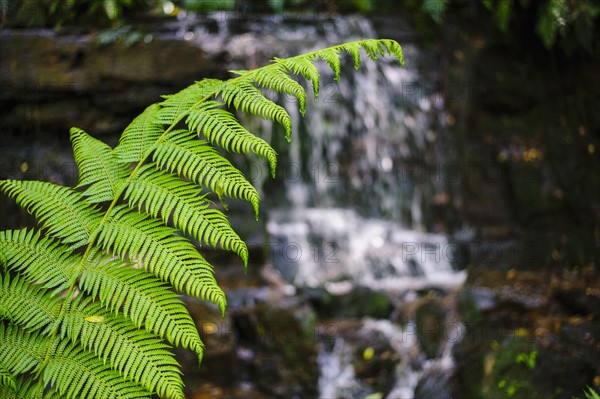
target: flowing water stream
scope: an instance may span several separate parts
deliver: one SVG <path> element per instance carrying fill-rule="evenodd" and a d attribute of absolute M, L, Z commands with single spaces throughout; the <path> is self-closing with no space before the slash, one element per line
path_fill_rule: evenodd
<path fill-rule="evenodd" d="M 419 297 L 416 293 L 433 289 L 447 290 L 460 286 L 466 277 L 456 260 L 456 248 L 445 234 L 427 232 L 433 229 L 443 231 L 441 210 L 449 208 L 448 201 L 456 182 L 443 178 L 444 167 L 453 161 L 443 102 L 432 79 L 431 62 L 413 43 L 402 43 L 407 66 L 404 70 L 393 60 L 387 59 L 374 63 L 366 59 L 357 73 L 346 57 L 339 86 L 333 83 L 332 73 L 322 64 L 321 95 L 318 100 L 307 101 L 307 116 L 301 119 L 294 100 L 279 98 L 292 115 L 296 134 L 291 145 L 277 146 L 281 162 L 276 183 L 269 182 L 266 164 L 246 160 L 245 165 L 267 204 L 268 259 L 286 282 L 297 289 L 323 289 L 332 295 L 345 295 L 360 287 L 385 293 L 400 301 Z M 414 319 L 401 326 L 390 321 L 365 318 L 358 330 L 362 339 L 340 333 L 331 345 L 321 345 L 317 360 L 320 371 L 318 390 L 320 398 L 379 397 L 384 396 L 356 377 L 356 352 L 375 336 L 385 342 L 396 361 L 386 394 L 388 398 L 413 398 L 422 377 L 434 370 L 445 375 L 452 367 L 451 349 L 461 325 L 455 324 L 452 334 L 444 334 L 440 350 L 429 359 L 424 355 L 417 338 Z M 224 14 L 215 14 L 216 30 L 182 25 L 182 33 L 211 51 L 225 51 L 233 69 L 252 67 L 266 57 L 292 55 L 348 41 L 378 36 L 376 30 L 366 18 L 351 17 L 312 21 L 302 20 L 282 22 L 274 19 L 243 23 Z M 264 122 L 247 121 L 276 143 L 281 132 Z"/>
<path fill-rule="evenodd" d="M 291 112 L 295 134 L 291 146 L 284 142 L 282 130 L 261 120 L 247 118 L 246 125 L 273 143 L 280 157 L 277 179 L 271 180 L 265 163 L 255 158 L 234 158 L 258 188 L 263 199 L 264 243 L 267 261 L 286 287 L 284 295 L 301 297 L 297 302 L 306 303 L 312 291 L 331 298 L 359 298 L 366 291 L 384 295 L 395 305 L 391 315 L 373 317 L 329 315 L 326 340 L 315 339 L 316 353 L 312 367 L 319 367 L 314 390 L 321 399 L 356 397 L 403 399 L 426 396 L 432 381 L 442 381 L 435 399 L 441 399 L 452 364 L 452 346 L 462 330 L 444 296 L 465 280 L 455 245 L 449 236 L 458 182 L 451 166 L 456 162 L 441 94 L 436 89 L 436 60 L 412 41 L 407 27 L 397 26 L 406 62 L 406 69 L 390 58 L 372 62 L 363 54 L 363 66 L 356 72 L 349 56 L 344 57 L 340 84 L 335 84 L 326 63 L 322 62 L 321 97 L 307 101 L 307 116 L 301 118 L 294 100 L 274 97 Z M 226 64 L 226 69 L 245 69 L 263 65 L 274 56 L 285 57 L 349 41 L 380 36 L 374 24 L 363 17 L 311 15 L 287 21 L 277 17 L 244 18 L 226 13 L 197 16 L 181 14 L 180 18 L 152 28 L 154 36 L 194 43 L 203 50 L 209 63 Z M 244 300 L 236 304 L 235 293 L 228 292 L 234 315 L 232 323 L 216 318 L 213 327 L 225 326 L 227 340 L 220 364 L 228 372 L 258 359 L 255 349 L 243 346 Z M 419 308 L 435 301 L 438 310 L 419 319 Z M 237 381 L 242 388 L 256 385 L 249 372 Z M 74 181 L 73 170 L 63 170 L 56 182 Z M 434 349 L 428 350 L 423 328 L 434 338 Z M 231 349 L 232 334 L 240 341 L 238 349 Z M 315 313 L 304 305 L 302 315 Z M 27 163 L 20 163 L 22 173 L 27 172 Z M 280 392 L 267 386 L 262 392 Z M 279 397 L 290 397 L 284 389 Z M 261 302 L 257 293 L 252 302 Z"/>

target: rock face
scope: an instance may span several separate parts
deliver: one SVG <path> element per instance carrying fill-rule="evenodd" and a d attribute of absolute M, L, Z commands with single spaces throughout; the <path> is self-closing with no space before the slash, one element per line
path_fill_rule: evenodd
<path fill-rule="evenodd" d="M 3 122 L 2 130 L 22 134 L 41 133 L 40 129 L 47 134 L 56 131 L 67 131 L 72 126 L 78 126 L 96 135 L 118 135 L 132 117 L 150 103 L 158 100 L 160 95 L 174 91 L 200 77 L 215 74 L 217 58 L 209 56 L 194 43 L 176 38 L 174 34 L 147 35 L 146 40 L 127 47 L 118 43 L 100 47 L 94 35 L 60 35 L 51 31 L 26 32 L 5 30 L 0 33 L 0 85 L 3 89 L 0 98 L 2 104 L 0 118 Z"/>
<path fill-rule="evenodd" d="M 550 280 L 546 274 L 518 272 L 514 271 L 505 275 L 496 271 L 480 271 L 472 275 L 466 287 L 462 289 L 459 308 L 466 328 L 464 337 L 455 349 L 456 368 L 452 380 L 455 395 L 467 399 L 487 397 L 502 398 L 560 398 L 583 397 L 582 391 L 586 385 L 593 386 L 600 369 L 597 360 L 600 356 L 600 329 L 597 322 L 594 304 L 598 299 L 598 291 L 587 287 L 597 287 L 599 276 L 593 270 L 575 274 L 564 273 L 560 279 Z"/>
<path fill-rule="evenodd" d="M 274 289 L 265 287 L 247 288 L 229 291 L 228 295 L 233 307 L 223 319 L 215 307 L 204 302 L 188 299 L 186 304 L 197 325 L 207 349 L 202 366 L 198 369 L 196 357 L 185 351 L 179 351 L 178 356 L 185 370 L 186 386 L 189 393 L 204 394 L 214 397 L 268 397 L 272 398 L 315 397 L 317 393 L 318 370 L 317 359 L 316 314 L 303 298 L 283 296 Z"/>
<path fill-rule="evenodd" d="M 72 156 L 68 132 L 71 127 L 76 126 L 114 146 L 126 125 L 149 104 L 160 100 L 160 95 L 174 92 L 203 76 L 215 75 L 219 56 L 209 55 L 196 44 L 176 36 L 176 30 L 155 33 L 144 40 L 128 47 L 119 42 L 100 46 L 95 35 L 74 32 L 62 34 L 45 30 L 24 31 L 4 29 L 0 33 L 0 129 L 0 178 L 33 179 L 50 181 L 60 184 L 74 185 L 77 181 L 77 173 Z M 3 197 L 0 201 L 3 228 L 15 228 L 30 223 L 28 216 Z"/>

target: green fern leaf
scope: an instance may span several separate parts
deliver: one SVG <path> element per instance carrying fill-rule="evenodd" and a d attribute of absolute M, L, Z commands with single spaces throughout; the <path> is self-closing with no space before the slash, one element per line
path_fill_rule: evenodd
<path fill-rule="evenodd" d="M 342 49 L 346 51 L 353 57 L 354 65 L 355 69 L 358 70 L 361 64 L 362 63 L 360 54 L 361 46 L 359 42 L 350 42 L 352 43 L 347 43 L 342 46 Z"/>
<path fill-rule="evenodd" d="M 392 40 L 387 40 L 385 39 L 381 40 L 369 39 L 358 42 L 347 43 L 341 46 L 341 48 L 351 54 L 354 60 L 355 69 L 358 69 L 361 64 L 360 49 L 363 48 L 371 60 L 376 61 L 380 56 L 391 55 L 393 56 L 400 62 L 401 66 L 404 66 L 403 52 L 399 44 Z"/>
<path fill-rule="evenodd" d="M 16 277 L 12 279 L 6 274 L 3 279 L 0 275 L 0 314 L 30 331 L 41 330 L 48 331 L 55 321 L 60 311 L 60 305 L 59 298 L 55 297 L 48 293 L 42 288 L 31 285 L 25 281 Z"/>
<path fill-rule="evenodd" d="M 204 347 L 194 323 L 184 305 L 165 283 L 143 270 L 133 268 L 129 265 L 115 260 L 107 260 L 101 257 L 93 257 L 81 274 L 80 285 L 83 290 L 94 297 L 98 297 L 103 305 L 108 309 L 114 312 L 119 310 L 126 316 L 131 319 L 138 328 L 143 328 L 155 334 L 168 340 L 171 344 L 190 349 L 197 353 L 201 361 L 203 355 Z"/>
<path fill-rule="evenodd" d="M 200 101 L 216 95 L 217 89 L 222 83 L 219 79 L 205 79 L 191 85 L 177 93 L 173 95 L 162 96 L 167 99 L 160 104 L 161 108 L 156 117 L 155 122 L 161 123 L 166 125 L 170 125 L 180 120 L 191 111 L 194 106 Z"/>
<path fill-rule="evenodd" d="M 292 126 L 291 117 L 284 108 L 278 105 L 264 96 L 262 92 L 249 82 L 237 81 L 234 83 L 231 81 L 225 81 L 219 87 L 219 92 L 228 107 L 232 106 L 237 110 L 278 123 L 284 127 L 287 141 L 291 140 Z"/>
<path fill-rule="evenodd" d="M 134 399 L 151 398 L 151 394 L 134 382 L 127 381 L 117 372 L 111 369 L 93 354 L 73 345 L 67 341 L 61 341 L 43 370 L 42 381 L 47 385 L 55 386 L 58 392 L 68 399 L 93 398 L 98 399 L 106 399 L 121 398 Z"/>
<path fill-rule="evenodd" d="M 334 49 L 328 49 L 321 51 L 317 52 L 317 57 L 322 59 L 327 62 L 334 73 L 334 80 L 339 83 L 341 75 L 341 69 L 340 54 L 339 49 L 332 48 Z"/>
<path fill-rule="evenodd" d="M 0 398 L 5 399 L 63 399 L 63 397 L 52 388 L 42 387 L 40 382 L 31 380 L 31 379 L 20 378 L 15 380 L 16 382 L 15 389 L 0 386 Z"/>
<path fill-rule="evenodd" d="M 402 48 L 401 47 L 396 41 L 387 39 L 382 39 L 378 41 L 386 48 L 387 52 L 387 54 L 395 57 L 403 68 L 405 65 Z"/>
<path fill-rule="evenodd" d="M 46 348 L 49 343 L 49 338 L 42 336 L 38 333 L 33 333 L 20 329 L 13 325 L 6 326 L 0 322 L 0 363 L 13 375 L 18 375 L 36 371 L 40 366 L 44 358 Z"/>
<path fill-rule="evenodd" d="M 5 180 L 0 182 L 0 190 L 4 191 L 9 197 L 14 198 L 19 205 L 34 215 L 50 235 L 62 239 L 62 242 L 76 248 L 86 244 L 89 242 L 91 232 L 95 230 L 101 220 L 101 213 L 85 200 L 84 196 L 73 189 L 46 182 L 32 181 L 25 181 Z"/>
<path fill-rule="evenodd" d="M 212 102 L 201 108 L 191 111 L 186 123 L 191 131 L 195 131 L 199 134 L 201 133 L 205 136 L 207 140 L 213 144 L 217 144 L 228 151 L 238 153 L 254 153 L 264 158 L 269 162 L 271 173 L 275 173 L 277 159 L 275 151 L 267 142 L 251 133 L 239 123 L 234 115 L 226 110 L 215 107 L 222 103 Z M 258 93 L 258 89 L 254 88 Z"/>
<path fill-rule="evenodd" d="M 134 255 L 144 268 L 163 280 L 169 282 L 178 290 L 195 297 L 213 302 L 224 312 L 226 301 L 224 293 L 215 281 L 212 267 L 198 252 L 194 246 L 184 237 L 175 235 L 176 230 L 165 226 L 158 220 L 149 218 L 137 213 L 133 213 L 127 208 L 121 206 L 114 209 L 108 222 L 99 235 L 98 242 L 104 248 L 111 247 L 120 258 L 124 259 L 129 255 Z"/>
<path fill-rule="evenodd" d="M 79 172 L 79 182 L 78 187 L 86 186 L 90 186 L 83 194 L 88 197 L 88 202 L 95 203 L 110 201 L 114 199 L 117 193 L 119 185 L 128 177 L 129 171 L 119 163 L 111 148 L 104 143 L 90 136 L 82 130 L 77 128 L 70 129 L 71 140 L 73 144 L 74 156 Z"/>
<path fill-rule="evenodd" d="M 300 75 L 307 79 L 311 81 L 313 86 L 313 94 L 315 98 L 318 98 L 320 85 L 319 84 L 320 75 L 318 69 L 314 64 L 315 56 L 309 57 L 298 57 L 286 60 L 275 59 L 276 62 L 281 63 L 289 70 L 296 74 Z"/>
<path fill-rule="evenodd" d="M 126 379 L 139 382 L 142 386 L 150 392 L 155 392 L 161 397 L 180 399 L 184 399 L 183 386 L 179 369 L 179 365 L 170 351 L 168 345 L 145 330 L 140 330 L 126 318 L 108 311 L 96 303 L 90 303 L 89 298 L 78 303 L 71 304 L 61 322 L 61 337 L 70 339 L 74 344 L 79 344 L 85 349 L 95 353 L 104 363 L 109 362 L 114 370 L 118 371 Z"/>
<path fill-rule="evenodd" d="M 223 195 L 233 198 L 243 199 L 251 203 L 257 216 L 258 214 L 260 198 L 256 190 L 232 164 L 204 140 L 195 140 L 195 133 L 184 130 L 175 130 L 167 134 L 164 141 L 158 145 L 153 155 L 154 162 L 162 169 L 166 169 L 171 172 L 175 172 L 180 176 L 209 189 L 221 197 Z"/>
<path fill-rule="evenodd" d="M 260 69 L 255 72 L 254 82 L 262 87 L 276 92 L 294 96 L 298 102 L 300 113 L 304 116 L 305 112 L 306 92 L 302 86 L 288 75 L 287 70 L 282 64 L 270 69 Z"/>
<path fill-rule="evenodd" d="M 81 343 L 82 347 L 95 352 L 104 362 L 109 361 L 113 367 L 127 378 L 138 381 L 149 391 L 156 391 L 159 395 L 171 398 L 184 398 L 178 364 L 171 353 L 167 350 L 169 347 L 149 333 L 138 329 L 126 319 L 105 310 L 97 304 L 89 304 L 90 300 L 70 306 L 62 318 L 62 337 L 68 337 L 74 343 Z M 16 279 L 11 280 L 6 275 L 3 282 L 0 278 L 0 313 L 29 331 L 38 330 L 52 325 L 57 321 L 60 305 L 57 299 L 43 293 L 42 289 L 30 286 L 22 280 Z M 93 317 L 97 317 L 103 322 L 93 322 Z"/>
<path fill-rule="evenodd" d="M 258 216 L 259 195 L 243 175 L 213 147 L 220 146 L 228 151 L 266 157 L 274 176 L 277 155 L 268 143 L 247 130 L 226 107 L 281 124 L 289 141 L 292 127 L 291 118 L 284 108 L 265 97 L 261 89 L 296 97 L 302 115 L 305 111 L 306 90 L 289 75 L 297 74 L 311 81 L 315 98 L 319 92 L 319 72 L 313 62 L 320 58 L 329 64 L 337 81 L 341 76 L 340 51 L 348 51 L 359 68 L 362 49 L 373 61 L 386 54 L 394 56 L 403 64 L 401 47 L 392 40 L 364 40 L 285 59 L 276 59 L 270 65 L 250 71 L 233 71 L 240 76 L 226 81 L 204 79 L 146 109 L 125 129 L 115 150 L 74 127 L 70 134 L 84 192 L 49 183 L 0 180 L 0 189 L 35 216 L 43 229 L 0 232 L 0 261 L 4 266 L 0 278 L 0 369 L 0 396 L 10 398 L 149 398 L 154 394 L 164 398 L 183 398 L 183 386 L 178 365 L 171 352 L 169 344 L 193 350 L 201 360 L 205 349 L 191 315 L 173 290 L 215 303 L 224 313 L 227 299 L 215 280 L 213 269 L 184 234 L 192 236 L 207 245 L 237 252 L 247 264 L 248 249 L 224 216 L 200 191 L 200 185 L 220 196 L 249 200 Z M 175 129 L 185 123 L 189 130 Z M 195 138 L 201 133 L 207 141 Z"/>
<path fill-rule="evenodd" d="M 151 148 L 161 136 L 164 132 L 163 124 L 156 122 L 157 114 L 160 110 L 159 104 L 153 104 L 148 107 L 137 117 L 132 122 L 124 131 L 117 146 L 114 151 L 119 161 L 125 163 L 139 162 L 147 157 Z"/>
<path fill-rule="evenodd" d="M 166 224 L 171 220 L 178 229 L 215 248 L 218 246 L 225 250 L 232 250 L 240 256 L 247 266 L 248 252 L 246 245 L 232 228 L 224 214 L 216 209 L 208 207 L 210 203 L 205 196 L 200 195 L 199 187 L 194 184 L 184 182 L 172 175 L 156 170 L 154 165 L 150 164 L 143 167 L 130 182 L 125 193 L 124 198 L 129 201 L 129 206 L 143 210 L 156 218 L 160 216 Z"/>
<path fill-rule="evenodd" d="M 70 249 L 59 244 L 47 237 L 42 238 L 39 231 L 22 229 L 11 231 L 0 231 L 0 263 L 4 264 L 10 269 L 19 273 L 30 282 L 58 293 L 68 287 L 68 283 L 73 278 L 76 265 L 81 259 L 72 253 Z"/>
<path fill-rule="evenodd" d="M 155 122 L 165 125 L 171 125 L 183 116 L 187 115 L 192 107 L 202 96 L 203 90 L 195 83 L 175 94 L 166 96 L 163 96 L 166 100 L 160 103 L 161 108 L 156 117 Z"/>
<path fill-rule="evenodd" d="M 17 384 L 14 375 L 10 373 L 10 371 L 0 364 L 0 390 L 5 390 L 7 395 L 11 393 L 16 393 L 17 388 Z M 6 396 L 1 396 L 4 397 Z"/>
<path fill-rule="evenodd" d="M 362 46 L 365 50 L 367 54 L 372 61 L 376 61 L 379 57 L 385 55 L 385 48 L 382 43 L 377 40 L 365 40 L 362 44 Z"/>

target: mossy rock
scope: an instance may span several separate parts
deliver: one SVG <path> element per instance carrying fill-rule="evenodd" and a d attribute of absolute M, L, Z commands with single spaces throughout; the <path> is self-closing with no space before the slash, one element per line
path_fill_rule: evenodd
<path fill-rule="evenodd" d="M 356 288 L 347 293 L 339 295 L 335 295 L 331 294 L 324 289 L 315 290 L 306 293 L 312 298 L 313 305 L 321 317 L 330 318 L 356 318 L 369 317 L 375 319 L 384 319 L 388 318 L 394 306 L 389 296 L 383 293 L 374 291 L 367 288 Z"/>
<path fill-rule="evenodd" d="M 487 383 L 484 387 L 485 396 L 501 399 L 507 398 L 514 399 L 534 399 L 539 398 L 539 391 L 536 386 L 534 381 L 535 371 L 539 349 L 535 343 L 524 339 L 509 340 L 496 348 L 493 352 L 488 355 L 487 362 L 493 362 L 493 367 Z"/>
<path fill-rule="evenodd" d="M 441 350 L 441 346 L 447 333 L 446 328 L 446 311 L 437 300 L 433 299 L 427 301 L 419 306 L 415 312 L 415 319 L 417 326 L 417 336 L 423 352 L 428 359 L 439 357 Z"/>

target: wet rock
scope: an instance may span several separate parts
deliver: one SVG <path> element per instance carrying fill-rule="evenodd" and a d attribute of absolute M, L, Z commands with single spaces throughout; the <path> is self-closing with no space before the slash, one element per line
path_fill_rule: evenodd
<path fill-rule="evenodd" d="M 444 340 L 446 325 L 446 316 L 447 312 L 436 299 L 432 299 L 425 302 L 416 308 L 415 317 L 418 339 L 425 356 L 430 359 L 440 356 L 441 348 Z"/>
<path fill-rule="evenodd" d="M 387 295 L 383 293 L 374 291 L 367 288 L 358 287 L 340 295 L 336 295 L 332 294 L 325 289 L 309 290 L 306 294 L 312 298 L 311 302 L 316 310 L 322 318 L 355 318 L 368 317 L 376 319 L 384 319 L 388 318 L 393 308 L 393 304 L 391 298 Z"/>
<path fill-rule="evenodd" d="M 279 398 L 302 397 L 312 397 L 316 395 L 318 369 L 316 365 L 315 316 L 312 310 L 301 298 L 286 298 L 279 302 L 261 303 L 256 306 L 238 309 L 231 314 L 238 341 L 236 369 L 262 391 Z"/>
<path fill-rule="evenodd" d="M 171 92 L 187 85 L 195 79 L 215 71 L 218 60 L 213 56 L 208 56 L 199 46 L 176 37 L 175 33 L 149 35 L 147 40 L 126 48 L 122 45 L 116 44 L 98 47 L 94 35 L 80 35 L 64 36 L 52 31 L 18 31 L 4 30 L 0 36 L 0 84 L 3 88 L 0 100 L 4 104 L 2 114 L 4 129 L 10 131 L 42 126 L 46 129 L 67 132 L 71 126 L 77 126 L 94 134 L 119 134 L 134 115 L 142 111 L 150 102 L 157 101 L 160 95 Z M 175 62 L 182 58 L 187 62 Z"/>
<path fill-rule="evenodd" d="M 563 398 L 580 397 L 585 385 L 594 386 L 594 379 L 600 372 L 597 360 L 600 356 L 600 326 L 596 320 L 594 304 L 597 299 L 597 275 L 592 270 L 581 272 L 567 271 L 551 277 L 542 273 L 479 271 L 478 276 L 472 276 L 477 285 L 469 285 L 463 289 L 460 296 L 459 307 L 467 330 L 463 339 L 454 349 L 456 368 L 451 381 L 454 396 L 469 399 L 489 397 L 506 398 Z"/>
<path fill-rule="evenodd" d="M 600 294 L 599 290 L 588 289 L 587 291 L 581 289 L 581 286 L 573 289 L 559 288 L 554 291 L 554 297 L 571 313 L 583 315 L 591 314 L 596 316 L 600 316 Z"/>
<path fill-rule="evenodd" d="M 201 366 L 198 362 L 197 356 L 190 351 L 178 349 L 176 353 L 184 373 L 184 380 L 186 387 L 186 392 L 191 393 L 200 387 L 205 381 L 209 381 L 216 386 L 227 386 L 231 381 L 231 366 L 235 361 L 236 338 L 232 326 L 231 318 L 227 315 L 223 318 L 217 307 L 207 302 L 184 296 L 184 301 L 206 347 Z"/>
<path fill-rule="evenodd" d="M 483 298 L 480 298 L 481 294 L 478 287 L 465 286 L 458 295 L 458 310 L 465 325 L 465 335 L 455 346 L 453 352 L 455 363 L 455 369 L 451 379 L 451 385 L 454 396 L 466 399 L 481 399 L 481 387 L 484 376 L 484 354 L 489 347 L 486 335 L 480 333 L 478 326 L 483 324 L 483 314 L 480 310 L 489 308 L 493 303 L 491 290 L 484 289 Z"/>
<path fill-rule="evenodd" d="M 194 353 L 178 350 L 177 355 L 183 367 L 186 389 L 190 397 L 241 398 L 310 398 L 316 396 L 318 373 L 316 357 L 317 332 L 314 313 L 302 298 L 285 296 L 267 287 L 247 288 L 228 291 L 229 310 L 224 318 L 214 305 L 187 297 L 185 301 L 206 346 L 204 358 L 200 368 Z"/>
<path fill-rule="evenodd" d="M 493 364 L 490 381 L 488 379 L 488 385 L 484 387 L 484 392 L 488 392 L 489 397 L 500 398 L 531 399 L 540 397 L 538 389 L 533 380 L 534 370 L 536 366 L 539 349 L 534 342 L 523 340 L 511 340 L 502 344 L 489 354 L 487 361 Z"/>

